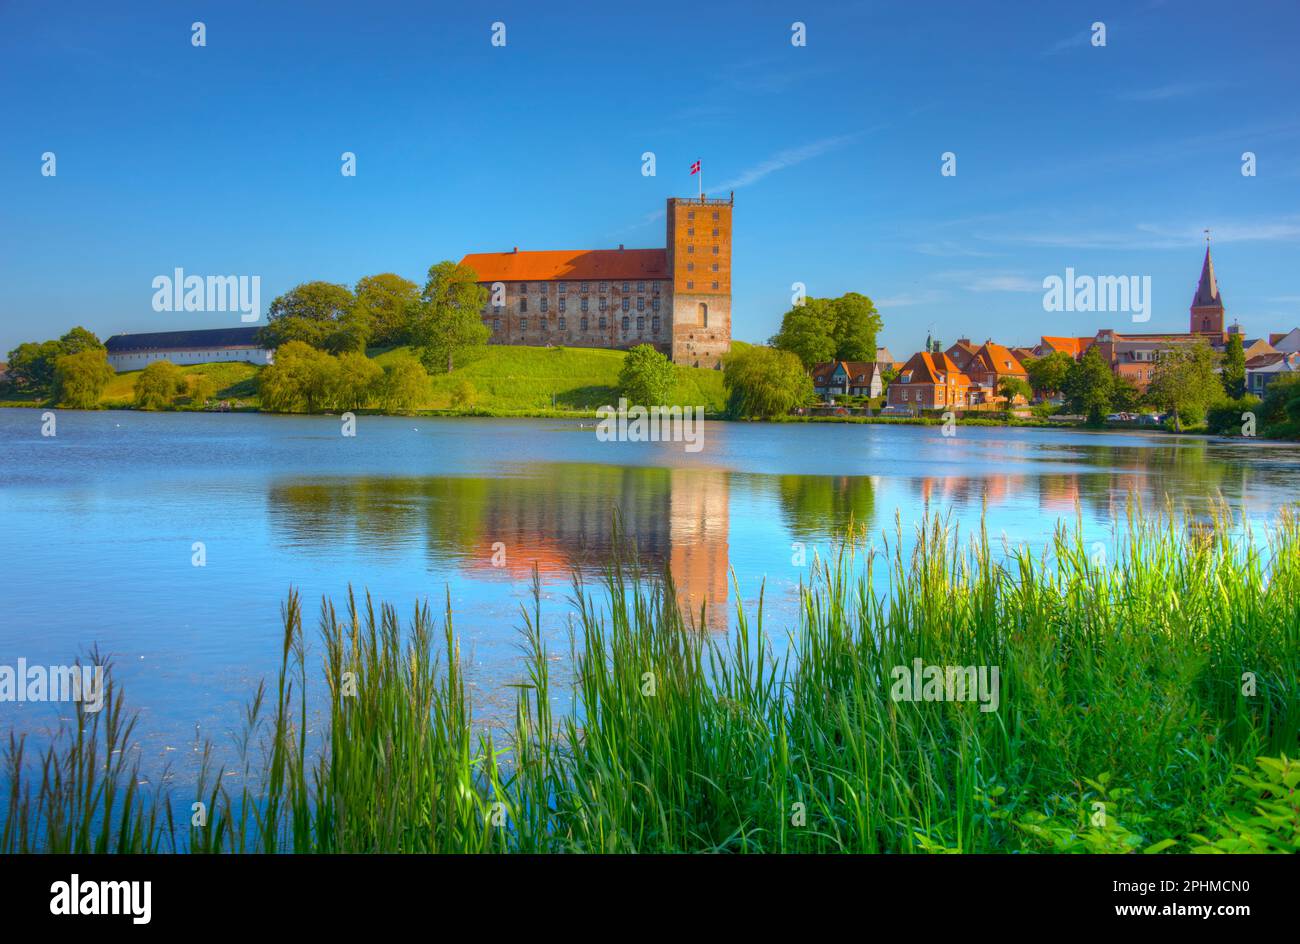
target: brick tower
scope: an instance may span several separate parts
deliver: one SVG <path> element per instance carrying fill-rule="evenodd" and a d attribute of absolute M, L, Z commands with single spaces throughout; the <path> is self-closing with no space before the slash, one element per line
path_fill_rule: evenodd
<path fill-rule="evenodd" d="M 1208 243 L 1195 297 L 1190 308 L 1190 333 L 1217 336 L 1221 339 L 1224 333 L 1225 307 L 1218 287 Z"/>
<path fill-rule="evenodd" d="M 731 261 L 733 193 L 728 199 L 692 198 L 669 198 L 667 202 L 667 263 L 672 286 L 671 333 L 671 358 L 675 363 L 710 368 L 720 368 L 720 358 L 730 351 L 731 323 Z"/>

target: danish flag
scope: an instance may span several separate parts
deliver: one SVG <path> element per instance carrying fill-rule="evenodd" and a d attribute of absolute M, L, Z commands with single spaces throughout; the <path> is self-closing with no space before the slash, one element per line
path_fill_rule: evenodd
<path fill-rule="evenodd" d="M 691 164 L 690 169 L 690 174 L 693 175 L 701 172 L 701 162 L 697 160 L 697 161 Z"/>

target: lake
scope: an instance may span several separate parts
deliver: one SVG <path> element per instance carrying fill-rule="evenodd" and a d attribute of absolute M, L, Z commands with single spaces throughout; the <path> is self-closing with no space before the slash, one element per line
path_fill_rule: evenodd
<path fill-rule="evenodd" d="M 767 629 L 781 635 L 796 617 L 800 547 L 808 562 L 851 522 L 878 535 L 900 521 L 906 537 L 926 511 L 942 514 L 969 534 L 984 514 L 991 537 L 1041 548 L 1058 520 L 1081 514 L 1087 540 L 1105 543 L 1133 497 L 1152 510 L 1170 498 L 1196 512 L 1221 498 L 1240 515 L 1263 522 L 1300 497 L 1300 447 L 1153 434 L 961 427 L 948 439 L 938 426 L 705 423 L 704 448 L 692 454 L 676 443 L 598 442 L 592 421 L 359 417 L 355 437 L 340 436 L 340 418 L 221 414 L 58 411 L 56 437 L 42 437 L 40 410 L 0 409 L 0 510 L 4 544 L 4 617 L 0 625 L 0 664 L 66 664 L 95 645 L 110 655 L 139 720 L 146 771 L 170 763 L 182 780 L 192 767 L 196 734 L 228 746 L 258 680 L 276 675 L 281 639 L 280 607 L 290 586 L 300 588 L 311 641 L 322 594 L 341 604 L 349 584 L 408 613 L 425 598 L 439 614 L 449 594 L 477 715 L 487 723 L 510 719 L 514 683 L 521 675 L 518 629 L 536 566 L 541 579 L 557 680 L 565 679 L 567 601 L 574 567 L 592 573 L 611 558 L 615 517 L 649 567 L 670 566 L 688 605 L 717 633 L 726 633 L 738 601 L 752 607 L 763 588 Z M 13 728 L 40 741 L 72 713 L 66 704 L 0 703 L 0 733 Z M 194 566 L 196 541 L 203 545 L 205 565 Z"/>

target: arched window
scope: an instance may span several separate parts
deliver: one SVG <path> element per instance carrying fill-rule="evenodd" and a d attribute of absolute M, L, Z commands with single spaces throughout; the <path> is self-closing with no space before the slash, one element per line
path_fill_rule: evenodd
<path fill-rule="evenodd" d="M 698 309 L 699 323 L 706 328 L 708 325 L 708 307 L 707 303 L 698 303 Z"/>

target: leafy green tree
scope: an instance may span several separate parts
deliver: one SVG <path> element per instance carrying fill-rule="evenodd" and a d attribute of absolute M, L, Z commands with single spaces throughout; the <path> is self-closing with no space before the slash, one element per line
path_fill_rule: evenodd
<path fill-rule="evenodd" d="M 870 298 L 855 292 L 850 292 L 829 302 L 833 321 L 833 334 L 836 344 L 835 359 L 841 360 L 870 362 L 875 360 L 877 352 L 876 338 L 882 326 L 882 320 Z"/>
<path fill-rule="evenodd" d="M 1278 377 L 1269 383 L 1265 390 L 1265 395 L 1259 410 L 1259 417 L 1263 435 L 1279 438 L 1300 439 L 1300 373 L 1289 373 Z"/>
<path fill-rule="evenodd" d="M 58 343 L 63 354 L 73 354 L 88 350 L 105 350 L 104 345 L 94 333 L 83 327 L 79 326 L 73 328 L 62 336 Z"/>
<path fill-rule="evenodd" d="M 473 383 L 467 378 L 462 375 L 453 386 L 450 398 L 451 404 L 455 409 L 472 409 L 477 399 L 477 391 Z"/>
<path fill-rule="evenodd" d="M 337 356 L 337 370 L 334 377 L 335 388 L 330 401 L 340 409 L 351 410 L 365 408 L 373 400 L 377 385 L 383 374 L 382 367 L 363 353 L 355 352 L 345 352 Z"/>
<path fill-rule="evenodd" d="M 1013 402 L 1016 396 L 1022 396 L 1027 402 L 1032 396 L 1032 389 L 1027 381 L 1018 377 L 1008 376 L 1000 379 L 998 385 L 998 393 L 1007 399 L 1008 403 Z"/>
<path fill-rule="evenodd" d="M 1160 353 L 1156 361 L 1147 393 L 1148 399 L 1157 406 L 1172 413 L 1174 431 L 1181 431 L 1184 419 L 1192 421 L 1204 415 L 1209 406 L 1222 397 L 1222 386 L 1215 374 L 1218 359 L 1208 344 L 1198 342 L 1178 346 Z"/>
<path fill-rule="evenodd" d="M 1235 399 L 1244 396 L 1246 377 L 1245 358 L 1242 337 L 1237 333 L 1231 333 L 1223 357 L 1220 379 L 1225 394 L 1230 398 Z"/>
<path fill-rule="evenodd" d="M 174 399 L 185 389 L 185 382 L 180 367 L 168 360 L 153 361 L 145 367 L 136 380 L 134 402 L 137 407 L 146 410 L 155 410 L 170 409 L 174 404 Z"/>
<path fill-rule="evenodd" d="M 482 321 L 481 313 L 488 297 L 488 290 L 477 283 L 477 276 L 472 268 L 449 261 L 443 261 L 430 267 L 427 280 L 412 324 L 411 339 L 421 362 L 428 371 L 453 371 L 456 358 L 465 356 L 471 350 L 486 344 L 492 332 Z"/>
<path fill-rule="evenodd" d="M 104 389 L 116 373 L 108 363 L 104 348 L 89 348 L 76 353 L 60 355 L 55 362 L 54 385 L 54 399 L 61 406 L 76 409 L 98 409 Z"/>
<path fill-rule="evenodd" d="M 1111 409 L 1121 412 L 1137 412 L 1145 402 L 1146 396 L 1131 378 L 1116 376 L 1113 383 Z"/>
<path fill-rule="evenodd" d="M 1039 396 L 1049 397 L 1062 391 L 1068 374 L 1075 361 L 1070 355 L 1062 351 L 1053 351 L 1043 357 L 1027 359 L 1024 364 L 1030 385 Z"/>
<path fill-rule="evenodd" d="M 836 299 L 806 298 L 803 304 L 793 307 L 783 316 L 781 328 L 769 342 L 772 347 L 795 354 L 808 370 L 816 364 L 832 360 L 873 361 L 877 353 L 876 337 L 883 323 L 871 299 L 858 293 L 850 292 Z"/>
<path fill-rule="evenodd" d="M 351 350 L 364 349 L 366 332 L 362 316 L 355 314 L 356 300 L 348 286 L 319 281 L 301 284 L 273 300 L 268 310 L 268 324 L 259 333 L 259 340 L 264 347 L 277 348 L 292 341 L 299 341 L 322 350 Z"/>
<path fill-rule="evenodd" d="M 728 413 L 735 418 L 766 418 L 787 415 L 794 407 L 806 405 L 815 398 L 811 379 L 797 355 L 790 352 L 762 346 L 755 346 L 732 354 L 725 361 L 723 381 L 728 397 Z"/>
<path fill-rule="evenodd" d="M 1099 424 L 1111 407 L 1114 388 L 1114 376 L 1109 365 L 1101 356 L 1097 348 L 1088 348 L 1079 361 L 1072 363 L 1067 373 L 1061 390 L 1072 412 L 1086 414 L 1090 423 Z"/>
<path fill-rule="evenodd" d="M 262 369 L 258 379 L 258 387 L 263 409 L 275 412 L 316 412 L 331 407 L 337 394 L 338 361 L 332 356 L 302 341 L 290 341 L 276 349 L 274 362 Z"/>
<path fill-rule="evenodd" d="M 186 384 L 186 390 L 191 406 L 202 406 L 217 395 L 218 389 L 217 381 L 211 375 L 199 373 L 188 376 Z"/>
<path fill-rule="evenodd" d="M 651 345 L 641 344 L 632 348 L 625 357 L 618 379 L 619 394 L 628 400 L 628 404 L 648 407 L 664 405 L 669 402 L 675 381 L 675 369 L 670 360 Z"/>
<path fill-rule="evenodd" d="M 1252 395 L 1245 395 L 1239 398 L 1224 401 L 1210 408 L 1207 413 L 1206 424 L 1209 432 L 1220 435 L 1241 435 L 1244 422 L 1243 415 L 1253 413 L 1256 417 L 1256 433 L 1260 432 L 1259 426 L 1261 411 L 1261 399 Z"/>
<path fill-rule="evenodd" d="M 418 284 L 393 273 L 383 273 L 361 278 L 355 286 L 356 311 L 363 316 L 370 329 L 370 344 L 384 346 L 405 344 L 409 339 L 412 318 L 420 301 L 420 290 Z"/>
<path fill-rule="evenodd" d="M 379 402 L 386 413 L 405 413 L 417 408 L 426 400 L 430 392 L 430 378 L 421 363 L 411 357 L 402 357 L 384 366 L 384 373 L 377 386 Z"/>

